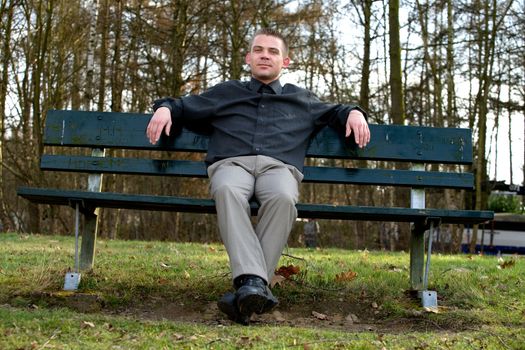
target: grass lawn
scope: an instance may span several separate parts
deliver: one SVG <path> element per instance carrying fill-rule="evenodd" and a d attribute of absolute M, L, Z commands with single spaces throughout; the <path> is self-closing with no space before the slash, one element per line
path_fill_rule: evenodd
<path fill-rule="evenodd" d="M 279 265 L 299 267 L 299 272 L 272 288 L 280 303 L 275 312 L 254 317 L 249 327 L 233 324 L 218 311 L 215 301 L 231 287 L 226 253 L 221 245 L 159 242 L 98 240 L 94 271 L 83 273 L 78 293 L 62 292 L 65 272 L 73 265 L 74 241 L 73 237 L 10 234 L 2 233 L 0 237 L 0 349 L 297 349 L 525 349 L 525 259 L 516 257 L 505 257 L 503 262 L 493 257 L 458 255 L 433 255 L 429 289 L 438 291 L 439 305 L 438 313 L 425 311 L 407 290 L 409 286 L 408 254 L 367 251 L 288 249 Z"/>

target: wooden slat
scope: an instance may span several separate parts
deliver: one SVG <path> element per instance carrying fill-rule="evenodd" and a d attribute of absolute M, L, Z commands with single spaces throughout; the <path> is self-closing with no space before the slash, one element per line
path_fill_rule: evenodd
<path fill-rule="evenodd" d="M 407 162 L 470 164 L 472 160 L 471 130 L 467 129 L 451 128 L 437 128 L 391 125 L 371 125 L 371 141 L 366 148 L 360 149 L 352 142 L 346 141 L 331 128 L 324 128 L 312 140 L 307 152 L 307 157 L 354 159 L 387 160 Z M 71 146 L 79 146 L 99 148 L 123 148 L 157 150 L 206 152 L 208 144 L 208 137 L 184 129 L 179 133 L 173 131 L 171 137 L 162 137 L 158 145 L 151 145 L 146 138 L 145 130 L 151 116 L 150 114 L 103 112 L 71 111 L 54 110 L 47 113 L 44 140 L 44 145 Z"/>
<path fill-rule="evenodd" d="M 34 202 L 44 204 L 67 205 L 80 200 L 83 204 L 84 211 L 91 211 L 96 207 L 170 211 L 205 213 L 215 213 L 215 208 L 213 200 L 167 196 L 135 195 L 116 193 L 104 193 L 21 187 L 17 191 L 18 195 Z M 452 210 L 432 209 L 391 208 L 341 205 L 327 205 L 299 203 L 297 206 L 299 217 L 309 217 L 323 219 L 362 220 L 410 222 L 423 222 L 428 218 L 441 218 L 441 223 L 480 223 L 493 219 L 493 212 L 485 211 Z M 256 203 L 252 203 L 252 213 L 255 214 L 258 208 Z"/>
<path fill-rule="evenodd" d="M 402 170 L 371 169 L 324 167 L 316 167 L 306 166 L 304 170 L 304 182 L 344 184 L 357 184 L 403 186 L 469 189 L 473 189 L 473 177 L 471 173 L 429 172 Z M 153 175 L 207 178 L 206 167 L 204 162 L 177 160 L 164 160 L 129 158 L 118 158 L 108 157 L 100 158 L 85 156 L 43 155 L 41 159 L 41 170 L 66 171 L 96 173 L 107 173 Z"/>
<path fill-rule="evenodd" d="M 164 160 L 129 158 L 116 158 L 110 157 L 96 158 L 85 156 L 42 155 L 40 166 L 42 170 L 63 171 L 97 173 L 133 174 L 146 175 L 175 176 L 205 178 L 207 177 L 206 164 L 201 161 L 173 160 Z"/>

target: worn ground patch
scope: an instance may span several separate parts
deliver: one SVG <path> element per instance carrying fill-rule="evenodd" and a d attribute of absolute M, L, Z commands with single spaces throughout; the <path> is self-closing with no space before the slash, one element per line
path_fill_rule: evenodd
<path fill-rule="evenodd" d="M 273 326 L 280 325 L 293 327 L 320 328 L 351 332 L 361 332 L 370 331 L 380 333 L 397 334 L 410 331 L 438 330 L 456 332 L 467 329 L 456 324 L 448 326 L 431 321 L 421 309 L 413 309 L 413 317 L 398 318 L 392 318 L 377 307 L 369 305 L 353 305 L 343 302 L 327 300 L 315 304 L 283 305 L 277 306 L 272 312 L 261 315 L 252 315 L 251 326 Z M 107 304 L 104 298 L 94 293 L 55 292 L 57 293 L 35 293 L 25 296 L 18 296 L 11 299 L 12 305 L 36 308 L 44 306 L 54 308 L 65 307 L 81 313 L 98 313 L 128 317 L 141 320 L 163 320 L 210 325 L 234 325 L 223 313 L 219 311 L 216 302 L 205 301 L 201 303 L 194 300 L 182 301 L 167 301 L 159 297 L 144 298 L 123 307 L 115 308 Z"/>

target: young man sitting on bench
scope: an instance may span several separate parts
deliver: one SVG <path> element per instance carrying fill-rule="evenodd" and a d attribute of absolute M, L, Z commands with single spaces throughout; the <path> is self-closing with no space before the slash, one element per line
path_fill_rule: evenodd
<path fill-rule="evenodd" d="M 260 314 L 270 311 L 278 302 L 268 287 L 297 215 L 295 206 L 299 195 L 298 186 L 303 177 L 302 173 L 306 150 L 310 138 L 315 131 L 328 124 L 341 130 L 347 138 L 353 135 L 359 147 L 365 147 L 371 138 L 364 111 L 356 105 L 348 105 L 323 103 L 311 92 L 291 84 L 281 85 L 279 79 L 282 69 L 289 65 L 288 46 L 282 34 L 270 29 L 261 29 L 255 33 L 245 59 L 251 70 L 251 80 L 244 82 L 234 80 L 221 83 L 198 95 L 193 95 L 177 99 L 167 98 L 155 101 L 153 115 L 147 128 L 147 136 L 152 144 L 157 143 L 162 133 L 169 135 L 172 123 L 198 122 L 211 127 L 210 143 L 206 159 L 210 181 L 210 191 L 216 205 L 219 231 L 229 257 L 235 292 L 225 294 L 218 302 L 219 309 L 235 322 L 248 325 L 252 313 Z M 253 195 L 259 203 L 258 220 L 255 229 L 251 223 L 249 201 Z"/>

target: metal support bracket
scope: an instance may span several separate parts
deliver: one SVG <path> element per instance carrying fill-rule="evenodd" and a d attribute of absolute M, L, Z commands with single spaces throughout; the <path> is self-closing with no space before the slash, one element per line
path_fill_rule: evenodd
<path fill-rule="evenodd" d="M 423 280 L 423 290 L 418 292 L 418 297 L 421 299 L 423 308 L 437 309 L 438 305 L 437 300 L 437 292 L 428 290 L 428 283 L 431 259 L 432 243 L 435 230 L 439 229 L 441 222 L 441 218 L 430 217 L 425 220 L 425 226 L 429 228 L 428 233 L 427 252 L 427 256 L 424 273 Z"/>
<path fill-rule="evenodd" d="M 80 213 L 80 209 L 81 201 L 77 201 L 71 200 L 71 204 L 74 204 L 75 208 L 75 261 L 74 272 L 68 271 L 65 276 L 65 280 L 63 289 L 67 291 L 73 291 L 78 290 L 79 282 L 80 284 L 81 275 L 79 271 L 79 229 Z"/>

